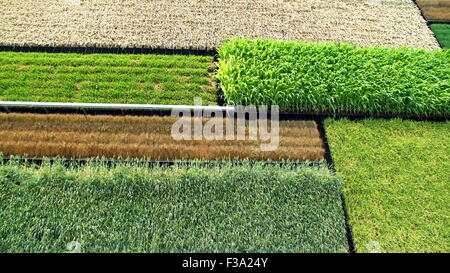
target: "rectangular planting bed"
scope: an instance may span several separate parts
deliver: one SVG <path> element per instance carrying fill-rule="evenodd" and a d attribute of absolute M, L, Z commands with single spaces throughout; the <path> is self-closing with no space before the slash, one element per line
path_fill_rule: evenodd
<path fill-rule="evenodd" d="M 341 186 L 339 178 L 325 167 L 288 166 L 284 168 L 245 163 L 241 166 L 221 165 L 203 167 L 199 165 L 146 168 L 135 164 L 120 165 L 110 168 L 99 164 L 65 167 L 57 163 L 53 165 L 27 166 L 11 162 L 0 167 L 0 252 L 67 252 L 78 246 L 80 252 L 197 252 L 201 253 L 230 252 L 346 252 L 348 248 L 345 232 L 344 218 L 340 200 Z"/>
<path fill-rule="evenodd" d="M 227 103 L 239 105 L 279 105 L 281 110 L 288 112 L 337 114 L 342 115 L 380 115 L 425 117 L 430 116 L 450 117 L 450 51 L 446 50 L 425 51 L 408 48 L 360 47 L 348 44 L 332 43 L 308 43 L 292 41 L 233 39 L 219 48 L 218 78 Z"/>
<path fill-rule="evenodd" d="M 430 21 L 439 21 L 446 22 L 450 23 L 450 0 L 415 0 L 417 4 L 420 8 L 425 18 Z"/>
<path fill-rule="evenodd" d="M 249 140 L 249 133 L 250 127 L 247 121 L 245 131 L 245 140 L 238 140 L 235 134 L 232 134 L 233 140 L 225 140 L 227 119 L 215 119 L 223 125 L 222 140 L 208 140 L 201 136 L 201 140 L 194 140 L 194 134 L 195 126 L 192 118 L 188 120 L 191 125 L 191 130 L 187 130 L 191 140 L 176 140 L 171 136 L 172 126 L 180 119 L 175 117 L 160 117 L 106 116 L 42 114 L 10 114 L 0 113 L 0 151 L 4 156 L 17 155 L 33 157 L 50 157 L 59 156 L 71 158 L 103 157 L 114 158 L 145 158 L 155 160 L 194 159 L 259 159 L 282 160 L 286 159 L 297 160 L 321 160 L 324 156 L 323 143 L 315 121 L 280 121 L 279 126 L 279 148 L 273 151 L 262 151 L 260 145 L 271 141 L 255 140 Z M 205 132 L 209 119 L 203 119 L 201 132 Z M 184 127 L 180 126 L 178 132 L 183 133 Z M 212 126 L 210 131 L 215 133 L 216 127 Z M 234 123 L 235 129 L 238 124 L 236 119 Z M 268 126 L 269 133 L 271 128 L 270 120 Z"/>
<path fill-rule="evenodd" d="M 450 194 L 450 163 L 449 159 L 450 143 L 450 122 L 421 122 L 396 119 L 390 120 L 375 120 L 369 119 L 358 121 L 328 119 L 324 122 L 336 170 L 343 175 L 344 193 L 346 199 L 349 221 L 352 228 L 357 251 L 362 252 L 380 251 L 385 252 L 441 252 L 446 253 L 450 251 L 450 239 L 448 235 Z"/>
<path fill-rule="evenodd" d="M 215 83 L 212 79 L 214 68 L 213 63 L 213 57 L 207 56 L 157 55 L 77 54 L 53 53 L 32 53 L 0 52 L 0 100 L 7 101 L 64 102 L 113 103 L 153 104 L 192 105 L 195 97 L 200 97 L 205 105 L 217 103 L 217 99 Z"/>
<path fill-rule="evenodd" d="M 29 46 L 86 47 L 149 48 L 187 48 L 210 49 L 220 46 L 222 42 L 235 37 L 266 38 L 287 40 L 322 41 L 337 41 L 364 45 L 405 46 L 431 49 L 438 48 L 438 44 L 427 26 L 418 9 L 411 0 L 382 0 L 378 1 L 360 0 L 293 0 L 289 1 L 273 0 L 220 0 L 192 0 L 178 1 L 156 0 L 149 1 L 135 0 L 120 1 L 70 0 L 49 0 L 45 1 L 25 0 L 3 1 L 3 7 L 0 11 L 0 29 L 1 45 Z"/>

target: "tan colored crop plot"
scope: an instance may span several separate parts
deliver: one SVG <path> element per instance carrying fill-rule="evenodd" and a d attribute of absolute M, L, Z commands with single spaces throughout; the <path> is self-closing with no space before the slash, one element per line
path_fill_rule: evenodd
<path fill-rule="evenodd" d="M 323 143 L 315 121 L 280 121 L 280 144 L 277 150 L 268 152 L 261 151 L 260 144 L 265 142 L 248 140 L 248 132 L 246 140 L 216 140 L 210 141 L 204 140 L 174 140 L 171 136 L 171 127 L 178 118 L 172 117 L 95 116 L 79 115 L 62 115 L 52 114 L 48 115 L 30 114 L 0 114 L 0 151 L 4 156 L 17 155 L 33 157 L 54 156 L 62 156 L 72 158 L 102 157 L 113 158 L 145 158 L 158 160 L 185 159 L 241 159 L 246 158 L 259 160 L 263 159 L 280 160 L 284 159 L 303 160 L 322 160 L 324 155 Z"/>
<path fill-rule="evenodd" d="M 440 21 L 445 21 L 450 22 L 450 0 L 416 0 L 418 5 L 422 11 L 427 20 Z"/>
<path fill-rule="evenodd" d="M 0 44 L 8 45 L 130 47 L 191 48 L 214 48 L 232 37 L 266 38 L 290 40 L 319 41 L 336 41 L 367 45 L 400 46 L 433 49 L 439 46 L 414 3 L 409 0 L 202 0 L 170 0 L 49 0 L 45 1 L 27 0 L 0 0 Z"/>

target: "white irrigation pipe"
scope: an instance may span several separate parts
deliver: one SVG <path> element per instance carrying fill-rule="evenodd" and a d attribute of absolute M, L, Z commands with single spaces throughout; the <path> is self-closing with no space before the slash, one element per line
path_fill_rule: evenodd
<path fill-rule="evenodd" d="M 89 109 L 112 110 L 176 110 L 187 111 L 198 110 L 221 111 L 232 111 L 236 109 L 232 106 L 210 106 L 176 105 L 167 105 L 145 104 L 120 104 L 98 103 L 68 103 L 46 102 L 38 102 L 4 101 L 0 101 L 0 107 L 2 107 L 9 111 L 8 107 L 29 108 L 43 108 L 74 109 L 80 109 L 85 110 Z"/>

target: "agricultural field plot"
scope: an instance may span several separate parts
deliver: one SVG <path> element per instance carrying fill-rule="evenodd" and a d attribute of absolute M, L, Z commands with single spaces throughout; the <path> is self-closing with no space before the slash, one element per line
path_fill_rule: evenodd
<path fill-rule="evenodd" d="M 214 82 L 211 78 L 213 73 L 213 57 L 199 56 L 164 55 L 129 55 L 95 54 L 33 53 L 0 52 L 0 100 L 7 101 L 69 102 L 116 103 L 192 105 L 195 97 L 201 97 L 204 105 L 217 104 L 217 91 Z"/>
<path fill-rule="evenodd" d="M 422 11 L 422 12 L 427 20 L 436 21 L 450 22 L 450 0 L 416 0 L 417 5 L 419 6 Z"/>
<path fill-rule="evenodd" d="M 357 251 L 362 252 L 373 251 L 379 243 L 382 252 L 450 252 L 449 226 L 450 222 L 450 172 L 450 122 L 421 122 L 396 119 L 392 120 L 374 120 L 368 119 L 355 122 L 344 119 L 340 120 L 329 119 L 324 122 L 335 166 L 338 172 L 343 175 L 344 193 L 346 200 L 350 224 L 352 228 Z"/>
<path fill-rule="evenodd" d="M 432 29 L 443 48 L 449 49 L 450 47 L 450 24 L 431 24 L 430 27 Z"/>
<path fill-rule="evenodd" d="M 176 140 L 171 136 L 172 127 L 179 118 L 175 117 L 149 117 L 115 116 L 56 115 L 24 114 L 0 114 L 0 151 L 4 156 L 17 155 L 26 155 L 32 157 L 52 157 L 61 156 L 71 158 L 104 157 L 111 158 L 144 158 L 158 160 L 187 159 L 260 159 L 283 160 L 287 159 L 298 160 L 321 160 L 324 156 L 323 143 L 315 121 L 280 121 L 279 126 L 279 147 L 273 151 L 263 151 L 260 145 L 271 141 L 249 140 L 249 124 L 246 125 L 245 140 L 237 140 L 236 135 L 232 134 L 233 140 L 208 140 L 204 137 L 200 140 L 194 140 L 195 122 L 191 121 L 190 140 Z M 225 137 L 227 119 L 215 119 L 223 124 L 223 136 Z M 213 120 L 204 119 L 202 128 L 206 130 L 208 122 Z M 239 121 L 235 120 L 234 127 L 238 125 Z M 270 122 L 267 129 L 271 129 Z M 182 126 L 179 131 L 183 130 Z"/>
<path fill-rule="evenodd" d="M 0 41 L 1 45 L 30 46 L 67 46 L 153 48 L 181 48 L 212 49 L 233 37 L 266 38 L 288 40 L 319 41 L 335 41 L 352 43 L 362 45 L 405 46 L 430 49 L 439 48 L 437 43 L 415 4 L 409 0 L 382 0 L 378 1 L 360 0 L 295 0 L 291 1 L 277 0 L 203 0 L 170 1 L 164 0 L 130 0 L 126 1 L 108 0 L 104 1 L 90 0 L 50 0 L 46 1 L 24 0 L 0 0 Z"/>
<path fill-rule="evenodd" d="M 233 105 L 279 105 L 281 110 L 292 112 L 365 115 L 449 116 L 450 116 L 450 50 L 416 50 L 405 47 L 396 49 L 381 47 L 362 47 L 339 43 L 307 43 L 292 41 L 233 39 L 219 48 L 218 78 L 227 103 Z"/>
<path fill-rule="evenodd" d="M 112 168 L 99 164 L 65 167 L 61 165 L 26 166 L 13 162 L 0 167 L 0 252 L 67 252 L 67 243 L 78 242 L 81 252 L 186 252 L 192 253 L 241 252 L 346 252 L 348 248 L 340 196 L 341 186 L 339 178 L 325 167 L 289 166 L 285 168 L 244 163 L 241 167 L 228 164 L 202 166 L 198 165 L 147 168 L 136 164 L 118 164 Z"/>

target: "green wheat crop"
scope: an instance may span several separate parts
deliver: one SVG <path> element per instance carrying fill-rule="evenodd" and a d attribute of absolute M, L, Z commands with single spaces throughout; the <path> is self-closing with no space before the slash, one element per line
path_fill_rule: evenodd
<path fill-rule="evenodd" d="M 65 167 L 61 164 L 45 164 L 41 167 L 12 163 L 0 166 L 0 252 L 67 252 L 66 244 L 73 241 L 81 243 L 81 252 L 345 252 L 348 248 L 345 233 L 344 218 L 340 200 L 341 186 L 339 178 L 324 166 L 309 167 L 305 165 L 280 167 L 245 162 L 240 166 L 234 166 L 230 163 L 180 165 L 149 168 L 140 164 L 117 164 L 112 168 L 96 163 L 80 166 Z"/>
<path fill-rule="evenodd" d="M 211 82 L 212 70 L 212 57 L 196 56 L 160 55 L 129 55 L 97 54 L 87 55 L 77 54 L 0 52 L 0 100 L 7 101 L 77 102 L 124 103 L 161 104 L 184 104 L 191 105 L 195 96 L 202 98 L 204 104 L 216 104 L 216 90 Z"/>

